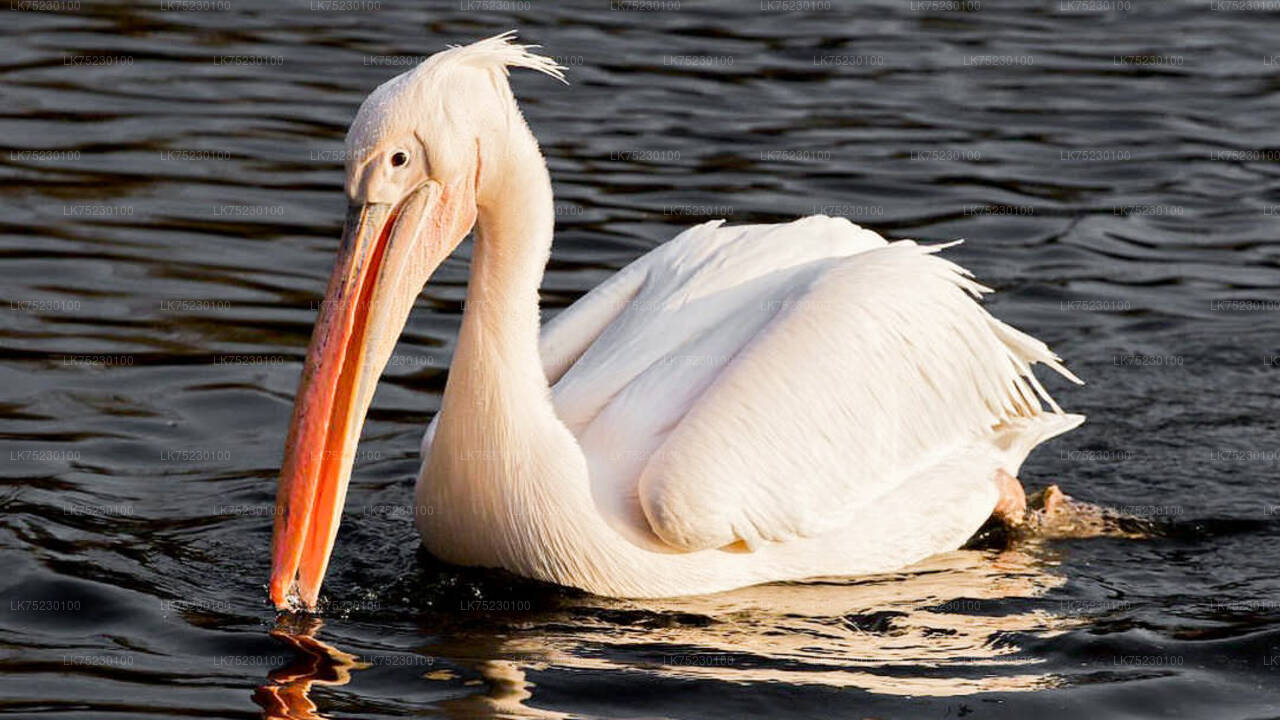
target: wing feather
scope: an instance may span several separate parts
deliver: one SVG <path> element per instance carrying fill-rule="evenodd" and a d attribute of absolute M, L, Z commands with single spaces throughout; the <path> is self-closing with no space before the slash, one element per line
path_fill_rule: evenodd
<path fill-rule="evenodd" d="M 688 551 L 810 536 L 841 527 L 855 511 L 896 488 L 905 479 L 986 437 L 995 442 L 998 428 L 1022 426 L 1044 414 L 1042 400 L 1056 414 L 1061 412 L 1034 376 L 1029 365 L 1040 361 L 1075 381 L 1044 344 L 991 317 L 975 300 L 986 290 L 962 268 L 934 254 L 942 248 L 901 241 L 833 261 L 790 297 L 783 310 L 741 350 L 691 406 L 644 467 L 638 481 L 639 501 L 653 531 L 669 545 Z"/>

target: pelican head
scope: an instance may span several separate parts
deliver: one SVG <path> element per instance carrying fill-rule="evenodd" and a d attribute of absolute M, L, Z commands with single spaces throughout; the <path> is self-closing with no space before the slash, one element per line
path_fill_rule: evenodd
<path fill-rule="evenodd" d="M 339 524 L 360 431 L 378 381 L 418 295 L 435 270 L 470 232 L 482 207 L 500 201 L 504 188 L 500 170 L 505 159 L 535 141 L 522 119 L 506 79 L 508 66 L 528 67 L 563 79 L 553 60 L 531 54 L 507 33 L 466 46 L 451 47 L 378 87 L 362 104 L 346 138 L 346 190 L 349 206 L 337 258 L 308 350 L 282 463 L 274 529 L 270 597 L 278 608 L 314 607 Z"/>

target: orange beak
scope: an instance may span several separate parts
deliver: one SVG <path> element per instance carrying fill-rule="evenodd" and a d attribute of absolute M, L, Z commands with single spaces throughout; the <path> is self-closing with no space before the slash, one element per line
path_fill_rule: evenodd
<path fill-rule="evenodd" d="M 350 208 L 335 266 L 310 344 L 295 405 L 280 478 L 274 530 L 270 597 L 278 609 L 292 608 L 296 579 L 296 599 L 306 607 L 314 607 L 337 531 L 362 416 L 357 418 L 355 397 L 361 375 L 372 292 L 385 257 L 386 245 L 399 213 L 387 204 Z"/>
<path fill-rule="evenodd" d="M 308 350 L 286 445 L 277 497 L 269 594 L 277 609 L 314 608 L 337 533 L 360 432 L 377 383 L 416 298 L 429 277 L 469 231 L 475 219 L 473 194 L 455 192 L 429 181 L 395 204 L 372 203 L 350 209 L 335 266 Z"/>

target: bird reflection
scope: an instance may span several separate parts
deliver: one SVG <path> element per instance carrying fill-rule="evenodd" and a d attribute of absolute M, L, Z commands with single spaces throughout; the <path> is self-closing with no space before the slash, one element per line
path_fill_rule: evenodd
<path fill-rule="evenodd" d="M 714 680 L 738 684 L 777 683 L 857 688 L 880 694 L 938 696 L 1042 689 L 1061 682 L 1018 645 L 1019 635 L 1050 636 L 1080 625 L 1086 618 L 1047 611 L 1028 603 L 1065 582 L 1053 569 L 1057 558 L 1044 543 L 1024 542 L 1002 551 L 964 550 L 937 556 L 902 573 L 758 586 L 712 596 L 657 600 L 615 600 L 590 596 L 554 597 L 555 606 L 526 612 L 469 615 L 465 612 L 422 618 L 429 642 L 415 650 L 433 659 L 435 670 L 421 679 L 466 695 L 446 694 L 434 709 L 449 717 L 567 717 L 557 709 L 538 706 L 537 675 L 564 670 L 636 674 L 685 680 Z M 308 695 L 315 685 L 342 685 L 368 664 L 313 637 L 321 621 L 301 618 L 295 626 L 277 628 L 272 634 L 296 648 L 300 659 L 274 672 L 254 697 L 269 718 L 317 718 L 316 707 Z"/>
<path fill-rule="evenodd" d="M 356 656 L 342 651 L 316 638 L 315 634 L 324 624 L 319 618 L 307 617 L 285 617 L 269 634 L 292 647 L 298 656 L 290 663 L 269 673 L 267 682 L 255 691 L 253 699 L 263 710 L 263 716 L 269 720 L 323 720 L 310 696 L 314 685 L 342 686 L 350 681 L 352 671 L 370 667 L 367 663 L 360 662 Z"/>
<path fill-rule="evenodd" d="M 1016 642 L 1016 633 L 1057 634 L 1079 623 L 1081 619 L 1027 607 L 1017 600 L 1038 597 L 1065 581 L 1046 570 L 1056 564 L 1042 545 L 1028 545 L 1000 552 L 960 551 L 938 556 L 905 572 L 873 577 L 758 586 L 713 596 L 647 601 L 620 601 L 588 597 L 557 617 L 528 618 L 527 628 L 505 635 L 492 653 L 533 671 L 546 668 L 635 673 L 682 679 L 710 679 L 736 683 L 779 683 L 854 687 L 881 694 L 947 696 L 996 691 L 1032 690 L 1055 685 L 1057 679 L 1034 668 L 1040 661 L 1026 656 Z M 458 632 L 423 650 L 436 656 L 475 666 L 479 635 Z"/>
<path fill-rule="evenodd" d="M 713 680 L 738 684 L 773 683 L 858 688 L 879 694 L 937 696 L 1034 690 L 1058 685 L 1061 679 L 1036 667 L 1043 661 L 1029 656 L 1018 643 L 1018 635 L 1051 636 L 1082 624 L 1086 618 L 1035 608 L 1029 602 L 1066 582 L 1051 570 L 1058 563 L 1050 548 L 1037 541 L 998 551 L 959 551 L 936 557 L 900 573 L 869 578 L 835 579 L 758 586 L 712 596 L 644 601 L 581 597 L 550 611 L 488 619 L 485 627 L 440 634 L 437 641 L 419 650 L 456 666 L 479 669 L 490 692 L 469 699 L 470 717 L 481 703 L 496 709 L 493 716 L 545 716 L 538 706 L 536 687 L 524 675 L 563 670 L 636 674 L 684 680 Z M 502 661 L 506 682 L 496 682 L 484 665 Z"/>
<path fill-rule="evenodd" d="M 371 664 L 316 638 L 315 634 L 323 627 L 323 620 L 310 616 L 288 616 L 283 618 L 269 634 L 292 647 L 298 656 L 285 666 L 271 671 L 266 682 L 254 691 L 253 700 L 262 710 L 265 720 L 326 720 L 310 695 L 316 685 L 342 686 L 350 682 L 353 671 L 369 668 Z M 480 676 L 481 682 L 466 683 L 486 686 L 486 692 L 443 701 L 439 709 L 448 717 L 520 717 L 559 718 L 568 716 L 558 712 L 537 710 L 523 705 L 523 701 L 533 696 L 523 668 L 510 660 L 486 659 L 468 663 Z M 437 671 L 444 679 L 456 677 L 446 671 Z"/>

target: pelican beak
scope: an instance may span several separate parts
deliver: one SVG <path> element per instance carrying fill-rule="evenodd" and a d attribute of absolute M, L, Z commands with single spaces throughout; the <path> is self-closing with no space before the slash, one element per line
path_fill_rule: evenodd
<path fill-rule="evenodd" d="M 314 608 L 338 529 L 362 425 L 378 381 L 406 321 L 414 301 L 431 274 L 465 236 L 474 222 L 474 204 L 469 212 L 459 212 L 466 205 L 437 182 L 427 181 L 396 203 L 370 203 L 349 208 L 338 256 L 309 346 L 286 443 L 277 496 L 269 596 L 278 609 Z"/>

